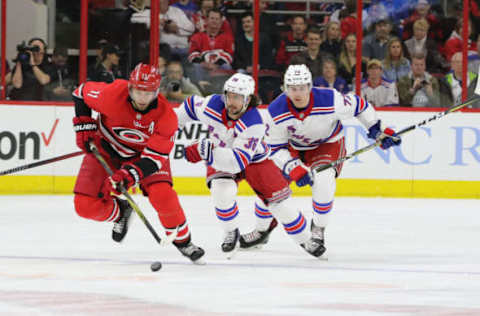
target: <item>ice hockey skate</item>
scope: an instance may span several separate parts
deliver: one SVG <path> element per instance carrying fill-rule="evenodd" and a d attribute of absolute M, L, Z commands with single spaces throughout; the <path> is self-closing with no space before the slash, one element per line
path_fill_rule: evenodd
<path fill-rule="evenodd" d="M 278 224 L 277 220 L 274 218 L 271 222 L 267 230 L 265 231 L 260 231 L 257 229 L 255 229 L 251 232 L 244 234 L 240 236 L 240 248 L 243 250 L 259 249 L 268 242 L 270 233 L 275 229 Z"/>
<path fill-rule="evenodd" d="M 312 219 L 311 226 L 311 230 L 312 238 L 315 242 L 319 244 L 325 249 L 323 253 L 319 259 L 328 260 L 328 257 L 326 252 L 325 241 L 325 227 L 317 226 L 314 223 Z"/>
<path fill-rule="evenodd" d="M 131 214 L 133 210 L 129 204 L 126 200 L 116 199 L 120 209 L 120 216 L 114 224 L 112 231 L 112 239 L 117 242 L 122 242 L 128 231 L 128 228 L 130 224 L 132 219 Z"/>
<path fill-rule="evenodd" d="M 317 240 L 312 237 L 304 243 L 300 245 L 310 254 L 315 257 L 319 258 L 323 255 L 326 250 L 326 249 L 323 244 L 323 241 Z"/>
<path fill-rule="evenodd" d="M 238 228 L 236 228 L 236 229 L 232 231 L 226 232 L 224 240 L 221 246 L 222 251 L 227 254 L 227 259 L 231 259 L 233 257 L 239 246 L 240 233 Z"/>
<path fill-rule="evenodd" d="M 190 241 L 180 244 L 178 244 L 174 243 L 174 244 L 183 256 L 187 257 L 188 258 L 195 264 L 197 264 L 202 265 L 206 263 L 201 259 L 204 256 L 205 252 L 202 248 L 195 245 Z"/>

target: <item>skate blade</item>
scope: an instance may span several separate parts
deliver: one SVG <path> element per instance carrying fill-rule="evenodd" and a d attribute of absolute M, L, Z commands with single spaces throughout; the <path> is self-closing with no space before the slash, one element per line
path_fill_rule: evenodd
<path fill-rule="evenodd" d="M 251 247 L 243 248 L 240 247 L 239 251 L 250 251 L 261 250 L 263 248 L 263 244 L 259 244 Z"/>
<path fill-rule="evenodd" d="M 195 261 L 193 261 L 191 262 L 195 265 L 205 265 L 207 264 L 206 261 L 203 260 L 203 258 L 200 258 Z"/>
<path fill-rule="evenodd" d="M 328 253 L 327 251 L 329 250 L 327 250 L 320 256 L 316 258 L 319 260 L 324 261 L 328 261 Z"/>
<path fill-rule="evenodd" d="M 237 244 L 235 248 L 231 251 L 227 253 L 225 253 L 226 255 L 226 259 L 231 260 L 236 254 L 240 247 L 239 248 L 239 244 Z"/>

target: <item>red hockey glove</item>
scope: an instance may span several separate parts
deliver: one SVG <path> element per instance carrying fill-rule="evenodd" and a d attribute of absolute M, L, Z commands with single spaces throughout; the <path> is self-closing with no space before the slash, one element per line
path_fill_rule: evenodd
<path fill-rule="evenodd" d="M 184 151 L 185 159 L 190 162 L 195 163 L 205 159 L 208 165 L 211 165 L 213 161 L 213 154 L 212 154 L 214 147 L 213 143 L 205 138 L 200 141 L 186 147 L 185 147 Z"/>
<path fill-rule="evenodd" d="M 303 166 L 298 158 L 296 158 L 291 160 L 286 163 L 283 169 L 283 174 L 291 180 L 296 182 L 297 186 L 301 187 L 308 185 L 313 185 L 313 176 L 309 169 Z"/>
<path fill-rule="evenodd" d="M 95 139 L 97 130 L 97 125 L 96 121 L 92 118 L 88 116 L 73 117 L 74 130 L 76 133 L 76 141 L 77 145 L 82 151 L 87 152 L 91 152 L 89 146 L 89 142 Z"/>
<path fill-rule="evenodd" d="M 368 129 L 368 137 L 377 141 L 380 141 L 381 143 L 380 147 L 383 149 L 387 149 L 393 146 L 401 145 L 401 138 L 397 135 L 393 129 L 389 128 L 381 129 L 381 122 L 380 120 Z"/>
<path fill-rule="evenodd" d="M 117 195 L 117 196 L 122 194 L 121 189 L 122 187 L 126 190 L 135 185 L 142 179 L 142 175 L 141 171 L 137 166 L 130 164 L 126 164 L 118 170 L 111 176 L 106 179 L 103 184 L 101 191 L 101 197 L 108 197 L 112 195 Z"/>

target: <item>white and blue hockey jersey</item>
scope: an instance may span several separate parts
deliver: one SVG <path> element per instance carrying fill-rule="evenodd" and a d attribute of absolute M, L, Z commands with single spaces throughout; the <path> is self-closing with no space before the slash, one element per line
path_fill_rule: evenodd
<path fill-rule="evenodd" d="M 293 158 L 288 150 L 289 145 L 295 149 L 301 151 L 314 149 L 323 143 L 334 142 L 342 138 L 344 134 L 341 120 L 356 117 L 367 129 L 378 121 L 375 110 L 363 99 L 353 94 L 344 95 L 334 89 L 313 87 L 311 91 L 309 104 L 306 109 L 297 110 L 289 98 L 283 93 L 268 105 L 267 118 L 269 127 L 266 140 L 272 149 L 272 158 L 281 169 L 285 163 Z"/>
<path fill-rule="evenodd" d="M 186 99 L 175 111 L 177 115 L 179 123 L 179 128 L 183 128 L 188 121 L 199 121 L 208 126 L 210 138 L 213 142 L 215 146 L 213 153 L 213 161 L 211 166 L 217 170 L 234 174 L 238 173 L 245 169 L 248 164 L 262 161 L 268 158 L 270 152 L 270 148 L 264 140 L 266 130 L 266 126 L 259 112 L 256 108 L 249 108 L 238 120 L 229 120 L 227 116 L 224 100 L 222 95 L 212 95 L 205 98 L 194 95 Z"/>

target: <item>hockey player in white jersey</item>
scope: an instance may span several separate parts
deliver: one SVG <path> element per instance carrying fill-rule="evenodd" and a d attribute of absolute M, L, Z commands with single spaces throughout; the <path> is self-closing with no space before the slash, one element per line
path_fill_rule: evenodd
<path fill-rule="evenodd" d="M 377 118 L 376 111 L 362 98 L 353 94 L 343 95 L 335 89 L 312 87 L 312 76 L 308 68 L 304 65 L 290 65 L 285 73 L 284 82 L 284 93 L 269 104 L 267 117 L 270 121 L 267 142 L 272 148 L 271 158 L 282 171 L 285 177 L 300 186 L 311 185 L 313 214 L 311 226 L 312 234 L 317 243 L 324 245 L 324 233 L 333 205 L 336 186 L 336 178 L 340 175 L 342 164 L 318 173 L 314 171 L 316 167 L 329 163 L 345 156 L 344 134 L 341 120 L 356 117 L 367 129 L 369 138 L 381 141 L 381 148 L 386 149 L 394 145 L 399 145 L 401 140 L 392 129 L 382 127 L 381 121 Z M 272 219 L 265 218 L 263 224 L 257 224 L 257 228 L 248 234 L 255 234 L 259 237 L 241 245 L 245 248 L 252 247 L 260 243 L 265 243 L 265 237 L 269 232 L 264 230 Z"/>
<path fill-rule="evenodd" d="M 252 77 L 244 74 L 236 73 L 225 82 L 223 95 L 212 95 L 206 98 L 195 96 L 186 99 L 180 107 L 176 109 L 180 128 L 188 121 L 199 121 L 209 126 L 210 139 L 205 138 L 185 148 L 185 158 L 192 163 L 203 161 L 207 164 L 207 184 L 210 189 L 217 217 L 223 227 L 225 234 L 221 249 L 230 259 L 238 247 L 240 236 L 238 221 L 238 208 L 236 200 L 237 192 L 237 182 L 245 179 L 260 198 L 265 208 L 269 208 L 271 213 L 282 223 L 287 233 L 310 254 L 317 257 L 323 253 L 323 248 L 313 240 L 305 218 L 292 201 L 289 184 L 273 161 L 269 159 L 270 149 L 264 140 L 266 127 L 256 106 L 258 102 L 254 94 L 255 88 L 255 83 Z"/>

